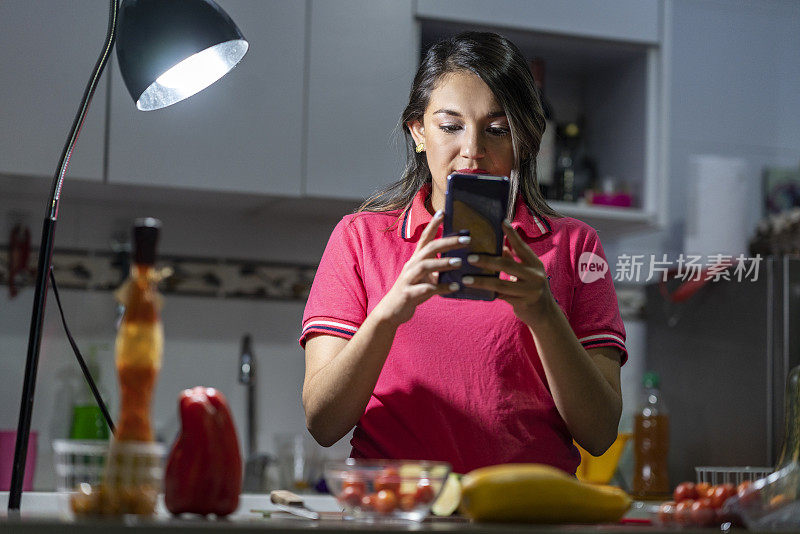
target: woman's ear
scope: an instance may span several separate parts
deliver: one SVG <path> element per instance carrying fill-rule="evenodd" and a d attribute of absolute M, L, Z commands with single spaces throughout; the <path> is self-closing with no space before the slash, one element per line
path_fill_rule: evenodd
<path fill-rule="evenodd" d="M 422 143 L 425 141 L 424 130 L 424 126 L 421 120 L 416 119 L 406 123 L 407 126 L 416 144 Z"/>

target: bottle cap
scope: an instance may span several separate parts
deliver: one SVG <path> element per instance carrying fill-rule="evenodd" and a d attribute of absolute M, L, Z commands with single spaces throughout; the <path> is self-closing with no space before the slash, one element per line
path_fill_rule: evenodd
<path fill-rule="evenodd" d="M 158 219 L 148 217 L 135 220 L 133 231 L 134 255 L 134 263 L 144 265 L 154 265 L 156 256 L 156 249 L 161 223 Z"/>
<path fill-rule="evenodd" d="M 580 127 L 575 123 L 570 121 L 564 128 L 564 134 L 568 137 L 578 137 L 580 134 Z"/>
<path fill-rule="evenodd" d="M 644 373 L 643 378 L 643 386 L 646 388 L 658 388 L 660 385 L 660 378 L 657 372 L 650 372 Z"/>

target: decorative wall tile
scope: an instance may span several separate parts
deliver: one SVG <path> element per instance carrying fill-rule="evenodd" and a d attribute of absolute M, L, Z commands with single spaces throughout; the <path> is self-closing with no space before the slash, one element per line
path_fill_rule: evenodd
<path fill-rule="evenodd" d="M 306 300 L 316 272 L 316 266 L 221 258 L 197 258 L 164 256 L 159 259 L 158 268 L 171 270 L 172 274 L 162 281 L 160 288 L 163 293 L 211 297 L 289 300 Z M 126 255 L 109 251 L 57 250 L 53 257 L 53 268 L 55 277 L 60 288 L 110 291 L 116 289 L 126 277 L 129 269 Z M 28 263 L 29 269 L 15 274 L 15 285 L 19 288 L 33 285 L 35 281 L 35 269 L 38 261 L 36 252 L 32 252 Z M 9 252 L 7 248 L 0 248 L 0 285 L 10 285 Z"/>

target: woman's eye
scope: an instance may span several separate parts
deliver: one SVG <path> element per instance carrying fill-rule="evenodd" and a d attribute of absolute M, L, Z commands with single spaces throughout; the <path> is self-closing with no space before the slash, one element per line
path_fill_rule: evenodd
<path fill-rule="evenodd" d="M 505 127 L 491 127 L 486 130 L 491 134 L 500 137 L 504 136 L 510 133 L 510 129 Z"/>
<path fill-rule="evenodd" d="M 452 133 L 456 131 L 461 129 L 461 125 L 451 124 L 440 124 L 440 129 L 448 133 Z"/>

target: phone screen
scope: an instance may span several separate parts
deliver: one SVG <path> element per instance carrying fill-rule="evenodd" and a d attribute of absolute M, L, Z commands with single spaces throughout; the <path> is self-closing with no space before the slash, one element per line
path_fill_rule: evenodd
<path fill-rule="evenodd" d="M 477 175 L 453 174 L 448 177 L 444 227 L 444 235 L 470 235 L 471 242 L 468 248 L 447 252 L 444 257 L 462 257 L 462 267 L 454 271 L 445 271 L 440 274 L 440 282 L 447 283 L 455 281 L 460 285 L 460 290 L 443 296 L 454 298 L 492 300 L 496 297 L 494 292 L 469 287 L 462 284 L 460 279 L 465 275 L 476 276 L 498 276 L 495 271 L 481 269 L 466 263 L 466 256 L 472 253 L 498 255 L 502 254 L 503 233 L 501 224 L 506 214 L 509 184 L 508 179 L 504 177 Z"/>

